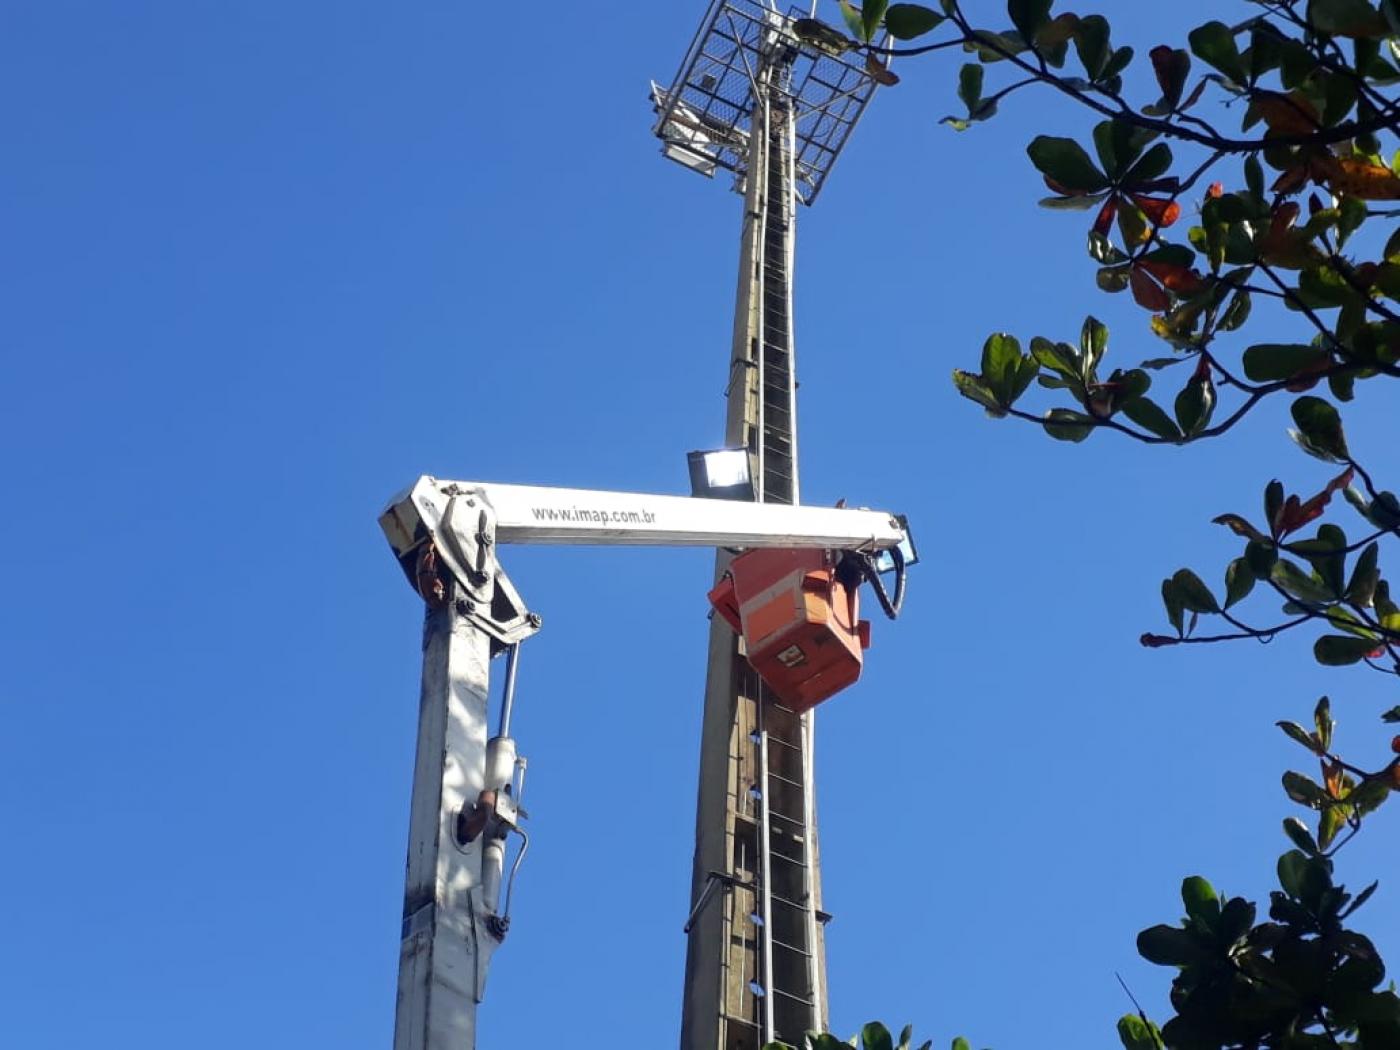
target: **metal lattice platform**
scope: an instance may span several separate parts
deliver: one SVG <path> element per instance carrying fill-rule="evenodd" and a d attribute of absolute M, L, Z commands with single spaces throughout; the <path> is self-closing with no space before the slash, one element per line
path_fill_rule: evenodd
<path fill-rule="evenodd" d="M 779 52 L 790 69 L 784 92 L 795 118 L 795 177 L 797 197 L 805 204 L 813 203 L 835 161 L 877 87 L 857 55 L 832 56 L 803 45 L 792 31 L 792 23 L 809 12 L 794 6 L 786 15 L 759 0 L 714 0 L 670 88 L 652 83 L 652 100 L 658 116 L 654 129 L 668 158 L 709 177 L 721 168 L 737 174 L 736 188 L 742 188 L 748 157 L 748 143 L 755 99 L 755 74 L 766 59 Z"/>

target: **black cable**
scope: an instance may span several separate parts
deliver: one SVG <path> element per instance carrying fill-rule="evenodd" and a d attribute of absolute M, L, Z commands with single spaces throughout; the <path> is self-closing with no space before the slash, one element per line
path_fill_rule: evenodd
<path fill-rule="evenodd" d="M 901 610 L 906 587 L 906 566 L 903 552 L 896 546 L 888 550 L 894 563 L 896 576 L 894 594 L 891 599 L 876 567 L 875 559 L 871 555 L 861 552 L 847 552 L 847 559 L 855 565 L 857 570 L 853 584 L 858 586 L 862 579 L 869 581 L 877 599 L 887 617 L 893 620 L 897 618 Z"/>

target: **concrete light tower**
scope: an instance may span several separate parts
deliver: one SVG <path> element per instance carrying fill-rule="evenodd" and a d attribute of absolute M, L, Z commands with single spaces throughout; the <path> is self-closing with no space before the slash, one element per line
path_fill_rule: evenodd
<path fill-rule="evenodd" d="M 651 85 L 663 155 L 702 175 L 733 172 L 735 189 L 743 194 L 739 275 L 727 388 L 726 447 L 747 450 L 754 465 L 754 499 L 777 503 L 799 503 L 792 299 L 794 224 L 797 203 L 812 204 L 876 87 L 858 56 L 828 54 L 804 44 L 793 32 L 793 22 L 812 13 L 805 8 L 784 12 L 760 0 L 713 0 L 671 86 Z M 775 1038 L 800 1047 L 805 1032 L 826 1026 L 825 952 L 812 762 L 813 714 L 796 715 L 772 697 L 748 664 L 730 627 L 716 619 L 711 630 L 703 723 L 681 1043 L 682 1050 L 756 1050 Z M 718 553 L 717 574 L 727 566 L 730 555 Z"/>

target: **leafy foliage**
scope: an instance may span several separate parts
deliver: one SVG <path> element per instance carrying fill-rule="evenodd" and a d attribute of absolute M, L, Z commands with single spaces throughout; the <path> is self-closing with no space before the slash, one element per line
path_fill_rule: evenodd
<path fill-rule="evenodd" d="M 1139 57 L 1131 46 L 1115 46 L 1107 17 L 1056 10 L 1054 0 L 1008 0 L 1000 26 L 975 25 L 962 0 L 940 0 L 938 6 L 839 1 L 848 35 L 809 19 L 803 39 L 831 33 L 842 48 L 862 50 L 892 84 L 888 57 L 961 50 L 955 92 L 964 112 L 943 122 L 962 132 L 995 117 L 1008 96 L 1042 86 L 1099 116 L 1087 141 L 1046 132 L 1028 143 L 1026 155 L 1050 193 L 1039 202 L 1055 212 L 1087 212 L 1086 246 L 1096 288 L 1145 309 L 1164 351 L 1135 365 L 1107 366 L 1109 330 L 1090 315 L 1074 343 L 1036 334 L 1026 345 L 1004 331 L 987 337 L 977 371 L 954 370 L 955 389 L 993 416 L 1034 423 L 1053 439 L 1077 443 L 1105 430 L 1152 446 L 1189 444 L 1225 435 L 1267 398 L 1291 396 L 1292 440 L 1304 453 L 1333 466 L 1330 481 L 1295 492 L 1276 479 L 1264 486 L 1261 514 L 1223 513 L 1214 519 L 1240 542 L 1223 575 L 1176 569 L 1160 586 L 1170 634 L 1144 633 L 1149 648 L 1258 639 L 1309 629 L 1317 662 L 1400 676 L 1400 610 L 1381 565 L 1382 548 L 1400 536 L 1400 497 L 1380 486 L 1347 436 L 1342 412 L 1359 382 L 1400 377 L 1400 99 L 1400 0 L 1247 0 L 1251 16 L 1234 23 L 1212 20 L 1187 31 L 1183 47 L 1161 42 L 1145 54 L 1156 96 L 1135 104 L 1123 96 L 1124 73 Z M 1184 883 L 1185 920 L 1143 931 L 1138 948 L 1151 961 L 1178 968 L 1170 1000 L 1177 1014 L 1158 1031 L 1140 1012 L 1119 1021 L 1119 1037 L 1128 1049 L 1400 1047 L 1400 1000 L 1378 989 L 1385 971 L 1371 942 L 1342 924 L 1375 887 L 1352 899 L 1332 881 L 1332 857 L 1400 784 L 1400 757 L 1370 771 L 1336 754 L 1330 700 L 1314 708 L 1312 729 L 1286 719 L 1277 725 L 1318 764 L 1317 780 L 1296 770 L 1283 774 L 1284 793 L 1316 820 L 1287 819 L 1283 829 L 1294 848 L 1281 859 L 1267 922 L 1242 898 L 1221 899 L 1203 878 Z M 1293 342 L 1252 341 L 1248 326 L 1270 313 L 1297 327 Z M 1362 523 L 1355 538 L 1329 518 L 1339 493 Z M 1240 610 L 1271 603 L 1282 611 L 1262 619 Z M 1400 723 L 1400 706 L 1391 706 L 1381 720 Z M 1238 132 L 1216 127 L 1226 116 L 1238 121 Z M 1203 618 L 1221 629 L 1197 632 Z"/>

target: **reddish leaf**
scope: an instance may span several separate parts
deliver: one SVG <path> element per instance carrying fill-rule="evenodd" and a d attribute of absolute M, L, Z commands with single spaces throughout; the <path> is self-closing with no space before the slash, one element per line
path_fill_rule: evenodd
<path fill-rule="evenodd" d="M 1259 244 L 1259 255 L 1265 262 L 1286 268 L 1301 269 L 1317 260 L 1320 254 L 1302 233 L 1292 229 L 1295 220 L 1301 211 L 1297 202 L 1289 201 L 1281 204 L 1274 209 L 1270 227 Z"/>
<path fill-rule="evenodd" d="M 1092 229 L 1102 236 L 1107 236 L 1110 230 L 1118 208 L 1116 196 L 1110 196 L 1104 203 L 1097 216 Z"/>
<path fill-rule="evenodd" d="M 1130 288 L 1134 299 L 1141 306 L 1154 312 L 1165 311 L 1170 305 L 1170 299 L 1166 292 L 1150 277 L 1141 263 L 1133 264 L 1130 276 Z"/>
<path fill-rule="evenodd" d="M 1282 136 L 1304 136 L 1319 130 L 1321 124 L 1316 107 L 1298 90 L 1287 95 L 1260 91 L 1255 98 L 1253 104 L 1272 134 Z"/>
<path fill-rule="evenodd" d="M 1328 370 L 1332 365 L 1331 358 L 1323 357 L 1302 368 L 1284 388 L 1291 392 L 1302 392 L 1313 388 L 1321 378 L 1320 374 Z"/>
<path fill-rule="evenodd" d="M 1335 192 L 1365 200 L 1400 200 L 1400 178 L 1389 167 L 1372 163 L 1360 157 L 1336 157 L 1329 154 L 1316 158 L 1313 166 Z"/>
<path fill-rule="evenodd" d="M 1190 67 L 1190 56 L 1183 50 L 1173 49 L 1167 45 L 1158 45 L 1148 53 L 1167 106 L 1174 109 L 1179 101 Z"/>
<path fill-rule="evenodd" d="M 1326 765 L 1324 773 L 1325 786 L 1328 794 L 1337 799 L 1344 797 L 1343 790 L 1343 768 L 1334 761 Z"/>
<path fill-rule="evenodd" d="M 1302 209 L 1297 202 L 1290 201 L 1281 203 L 1272 210 L 1270 232 L 1277 232 L 1289 229 L 1293 226 Z"/>
<path fill-rule="evenodd" d="M 1133 200 L 1153 224 L 1159 228 L 1165 228 L 1171 226 L 1179 218 L 1181 209 L 1178 203 L 1173 200 L 1133 195 Z"/>
<path fill-rule="evenodd" d="M 1330 481 L 1323 491 L 1302 503 L 1296 495 L 1289 495 L 1273 525 L 1274 536 L 1279 538 L 1292 532 L 1321 516 L 1334 493 L 1350 484 L 1355 472 L 1349 468 L 1340 475 Z"/>
<path fill-rule="evenodd" d="M 868 74 L 879 84 L 886 86 L 892 86 L 899 83 L 900 78 L 894 73 L 872 53 L 867 53 L 865 67 Z"/>
<path fill-rule="evenodd" d="M 1282 171 L 1271 187 L 1274 192 L 1286 195 L 1298 192 L 1313 177 L 1308 163 L 1301 163 Z"/>
<path fill-rule="evenodd" d="M 1202 290 L 1205 286 L 1203 279 L 1191 269 L 1183 265 L 1146 260 L 1139 260 L 1136 265 L 1145 270 L 1171 291 L 1189 295 Z"/>

